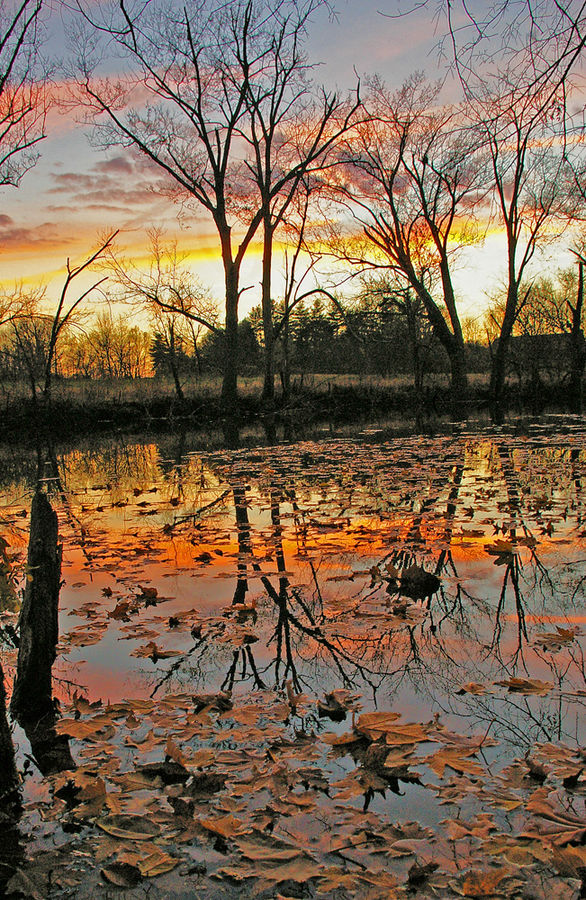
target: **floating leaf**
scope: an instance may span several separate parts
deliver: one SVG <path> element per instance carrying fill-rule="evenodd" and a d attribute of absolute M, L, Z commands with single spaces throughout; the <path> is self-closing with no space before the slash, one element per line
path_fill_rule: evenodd
<path fill-rule="evenodd" d="M 189 771 L 182 765 L 172 761 L 157 762 L 145 764 L 136 768 L 137 773 L 153 781 L 160 779 L 166 785 L 176 784 L 185 782 L 189 779 L 190 775 Z"/>
<path fill-rule="evenodd" d="M 166 650 L 158 646 L 155 641 L 149 641 L 146 645 L 142 645 L 131 653 L 132 656 L 149 658 L 156 663 L 159 659 L 163 659 L 175 657 L 181 655 L 181 651 L 177 650 Z"/>
<path fill-rule="evenodd" d="M 10 879 L 6 887 L 6 896 L 11 896 L 17 894 L 31 900 L 46 900 L 45 883 L 41 884 L 36 883 L 29 875 L 20 868 L 17 868 L 14 874 Z"/>
<path fill-rule="evenodd" d="M 422 865 L 415 863 L 409 869 L 407 882 L 409 886 L 418 888 L 427 881 L 430 876 L 439 868 L 439 864 L 435 862 L 430 862 Z"/>
<path fill-rule="evenodd" d="M 232 709 L 233 705 L 230 692 L 221 691 L 216 694 L 193 694 L 193 703 L 197 713 L 207 708 L 221 712 Z"/>
<path fill-rule="evenodd" d="M 485 898 L 493 896 L 498 893 L 498 888 L 502 881 L 510 875 L 510 870 L 505 868 L 485 871 L 473 870 L 466 875 L 460 883 L 452 881 L 451 886 L 454 891 L 464 897 L 473 898 Z"/>
<path fill-rule="evenodd" d="M 214 819 L 202 819 L 198 820 L 200 825 L 207 831 L 217 834 L 224 838 L 230 838 L 243 829 L 243 822 L 231 815 L 228 815 Z"/>
<path fill-rule="evenodd" d="M 470 758 L 473 754 L 460 749 L 447 748 L 443 748 L 431 756 L 425 758 L 423 762 L 427 763 L 439 777 L 443 777 L 446 766 L 461 774 L 466 774 L 476 776 L 480 776 L 484 774 L 484 770 L 475 759 Z"/>
<path fill-rule="evenodd" d="M 545 651 L 552 652 L 559 652 L 563 647 L 568 645 L 575 641 L 578 633 L 578 628 L 568 628 L 566 629 L 556 626 L 556 632 L 545 632 L 536 636 L 533 642 L 535 646 L 541 646 Z"/>
<path fill-rule="evenodd" d="M 101 876 L 105 881 L 122 889 L 126 889 L 134 887 L 142 880 L 142 875 L 139 868 L 126 862 L 115 862 L 101 869 Z"/>
<path fill-rule="evenodd" d="M 566 810 L 559 806 L 555 809 L 551 797 L 544 793 L 547 789 L 545 787 L 537 789 L 527 804 L 527 810 L 534 816 L 533 821 L 521 836 L 540 839 L 545 839 L 558 846 L 564 846 L 568 844 L 583 844 L 586 840 L 586 819 Z"/>
<path fill-rule="evenodd" d="M 146 816 L 119 814 L 109 816 L 103 819 L 96 821 L 97 826 L 107 833 L 115 837 L 122 839 L 142 841 L 151 839 L 159 834 L 161 829 L 152 819 Z"/>
<path fill-rule="evenodd" d="M 495 684 L 506 687 L 510 693 L 519 693 L 527 695 L 533 695 L 546 696 L 554 687 L 553 683 L 542 681 L 537 679 L 511 678 L 506 680 L 494 682 Z"/>
<path fill-rule="evenodd" d="M 374 712 L 363 714 L 359 717 L 354 729 L 372 740 L 377 740 L 392 729 L 393 724 L 400 718 L 400 714 L 392 712 Z"/>
<path fill-rule="evenodd" d="M 142 876 L 150 878 L 153 878 L 173 870 L 178 864 L 180 860 L 160 850 L 151 853 L 147 856 L 138 860 L 137 864 Z"/>
<path fill-rule="evenodd" d="M 301 848 L 287 847 L 280 845 L 277 841 L 265 842 L 258 840 L 253 840 L 247 837 L 240 836 L 236 838 L 235 843 L 240 851 L 246 858 L 257 861 L 279 862 L 293 859 L 300 856 L 303 852 Z"/>
<path fill-rule="evenodd" d="M 491 693 L 487 687 L 488 686 L 475 682 L 469 682 L 462 685 L 454 692 L 458 695 L 471 694 L 477 696 L 481 696 L 487 693 Z"/>

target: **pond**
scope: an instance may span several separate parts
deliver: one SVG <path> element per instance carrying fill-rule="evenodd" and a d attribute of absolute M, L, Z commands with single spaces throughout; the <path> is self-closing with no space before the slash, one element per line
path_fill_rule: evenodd
<path fill-rule="evenodd" d="M 582 734 L 586 696 L 584 648 L 586 433 L 581 422 L 552 419 L 543 426 L 484 429 L 460 426 L 437 436 L 398 435 L 374 429 L 317 440 L 240 449 L 192 449 L 189 438 L 113 439 L 46 455 L 42 481 L 58 515 L 63 552 L 59 647 L 52 680 L 61 707 L 55 733 L 71 754 L 67 770 L 40 775 L 26 734 L 17 727 L 13 734 L 23 778 L 23 812 L 18 828 L 18 866 L 7 886 L 17 896 L 94 896 L 124 889 L 130 897 L 202 897 L 579 897 L 586 866 Z M 13 639 L 38 459 L 4 451 L 0 527 L 4 548 L 2 661 L 9 691 L 17 654 Z"/>

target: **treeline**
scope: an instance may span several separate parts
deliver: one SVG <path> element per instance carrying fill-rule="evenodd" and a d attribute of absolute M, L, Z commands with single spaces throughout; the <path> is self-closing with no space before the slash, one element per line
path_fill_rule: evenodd
<path fill-rule="evenodd" d="M 417 333 L 410 335 L 405 317 L 393 310 L 376 308 L 372 303 L 362 302 L 353 308 L 348 304 L 345 312 L 333 304 L 318 299 L 311 303 L 300 303 L 290 315 L 286 346 L 280 337 L 274 347 L 276 372 L 282 385 L 288 371 L 293 377 L 313 373 L 370 374 L 385 377 L 400 374 L 413 375 L 417 359 L 421 369 L 431 373 L 445 371 L 448 362 L 423 315 L 417 316 Z M 122 314 L 101 313 L 92 324 L 80 329 L 75 323 L 63 329 L 52 360 L 52 375 L 57 378 L 114 378 L 177 377 L 181 386 L 198 377 L 223 374 L 224 330 L 195 335 L 176 321 L 174 328 L 156 329 L 160 322 L 147 329 L 128 324 L 128 317 Z M 52 322 L 50 317 L 38 312 L 18 319 L 0 330 L 0 380 L 24 380 L 40 388 L 46 371 Z M 238 370 L 244 376 L 259 375 L 263 372 L 264 352 L 261 309 L 256 307 L 239 325 L 238 352 Z M 484 371 L 487 367 L 487 353 L 481 351 Z"/>
<path fill-rule="evenodd" d="M 178 399 L 183 400 L 185 387 L 198 378 L 223 375 L 225 332 L 218 326 L 214 330 L 199 328 L 179 313 L 160 314 L 145 327 L 131 324 L 126 315 L 107 311 L 92 319 L 68 319 L 51 349 L 54 319 L 36 306 L 21 310 L 19 316 L 0 330 L 0 381 L 27 381 L 33 393 L 42 391 L 49 364 L 52 379 L 81 378 L 101 379 L 172 378 Z M 411 291 L 400 290 L 390 282 L 381 279 L 364 282 L 360 294 L 352 299 L 320 298 L 300 302 L 289 312 L 282 303 L 274 306 L 276 336 L 273 350 L 275 371 L 283 400 L 288 401 L 293 383 L 301 384 L 306 374 L 346 374 L 383 377 L 404 376 L 412 383 L 416 396 L 421 396 L 427 376 L 450 373 L 449 359 L 430 324 L 425 308 Z M 573 365 L 573 330 L 576 298 L 584 288 L 574 270 L 561 271 L 555 279 L 536 280 L 528 290 L 514 326 L 508 372 L 522 385 L 534 387 L 570 379 Z M 504 300 L 498 297 L 480 318 L 463 322 L 467 370 L 488 376 L 499 338 Z M 239 325 L 237 367 L 242 376 L 259 376 L 264 372 L 265 353 L 262 308 L 258 305 Z M 578 350 L 585 352 L 580 323 Z"/>

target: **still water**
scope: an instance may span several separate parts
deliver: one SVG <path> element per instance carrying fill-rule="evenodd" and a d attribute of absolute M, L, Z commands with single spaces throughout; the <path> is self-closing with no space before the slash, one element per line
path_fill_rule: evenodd
<path fill-rule="evenodd" d="M 208 721 L 202 734 L 187 719 L 172 719 L 188 697 L 224 693 L 245 713 L 231 721 L 224 748 L 266 749 L 254 706 L 277 702 L 292 741 L 296 734 L 324 736 L 330 763 L 320 762 L 339 802 L 388 818 L 387 791 L 394 791 L 392 814 L 434 828 L 446 813 L 440 804 L 457 802 L 470 812 L 463 781 L 471 778 L 478 795 L 478 752 L 491 777 L 500 777 L 545 746 L 559 778 L 579 770 L 575 754 L 582 742 L 586 691 L 583 645 L 586 568 L 585 522 L 586 432 L 580 424 L 552 420 L 544 425 L 510 429 L 459 428 L 437 436 L 398 435 L 376 428 L 300 442 L 230 450 L 209 448 L 188 436 L 105 440 L 42 455 L 40 473 L 59 519 L 63 558 L 58 658 L 53 671 L 55 692 L 71 721 L 98 711 L 125 707 L 126 723 L 103 740 L 160 759 L 162 740 L 172 734 L 185 759 L 212 765 L 212 758 L 197 756 L 218 741 Z M 0 533 L 5 542 L 2 624 L 13 624 L 24 573 L 29 511 L 40 459 L 4 450 L 0 489 Z M 397 758 L 385 764 L 402 788 L 354 754 L 343 756 L 351 734 L 366 734 L 358 716 L 388 711 L 401 722 L 379 733 Z M 498 824 L 542 783 L 528 772 L 498 788 L 510 796 Z M 445 782 L 434 799 L 422 798 L 409 767 L 414 761 Z M 485 815 L 499 789 L 485 784 L 474 814 Z M 17 653 L 6 638 L 2 660 L 9 679 Z M 324 841 L 311 825 L 307 833 L 324 854 Z M 71 725 L 66 733 L 82 743 L 89 739 Z M 371 883 L 350 896 L 375 896 Z M 449 892 L 440 867 L 436 889 Z M 98 751 L 92 744 L 81 756 L 93 760 Z M 127 755 L 120 764 L 124 773 L 132 766 Z M 319 759 L 312 749 L 302 763 Z"/>

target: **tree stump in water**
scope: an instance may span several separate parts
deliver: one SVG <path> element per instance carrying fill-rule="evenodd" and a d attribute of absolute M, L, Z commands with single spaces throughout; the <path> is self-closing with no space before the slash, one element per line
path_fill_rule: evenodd
<path fill-rule="evenodd" d="M 12 715 L 20 722 L 36 720 L 53 711 L 52 696 L 52 666 L 56 657 L 56 647 L 58 639 L 58 614 L 62 550 L 58 540 L 58 529 L 57 516 L 45 494 L 37 490 L 32 502 L 30 532 L 27 565 L 27 581 L 19 620 L 20 636 L 16 678 L 10 707 Z"/>

